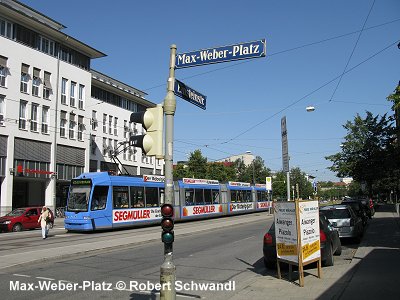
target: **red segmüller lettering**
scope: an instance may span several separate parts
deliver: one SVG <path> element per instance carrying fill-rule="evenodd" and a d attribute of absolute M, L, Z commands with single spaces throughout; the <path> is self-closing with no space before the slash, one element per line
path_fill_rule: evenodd
<path fill-rule="evenodd" d="M 193 214 L 195 215 L 199 214 L 214 213 L 215 211 L 215 206 L 200 206 L 198 207 L 194 207 L 193 210 Z"/>
<path fill-rule="evenodd" d="M 149 219 L 150 217 L 150 210 L 134 210 L 132 211 L 116 211 L 114 214 L 114 220 L 115 222 L 122 221 L 139 220 L 142 219 Z"/>

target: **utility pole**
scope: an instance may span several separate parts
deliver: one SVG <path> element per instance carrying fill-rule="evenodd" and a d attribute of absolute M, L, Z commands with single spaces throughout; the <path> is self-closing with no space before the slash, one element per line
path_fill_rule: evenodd
<path fill-rule="evenodd" d="M 177 47 L 173 44 L 170 48 L 170 56 L 169 77 L 167 83 L 167 94 L 164 100 L 165 126 L 165 155 L 164 159 L 165 163 L 165 204 L 169 204 L 173 206 L 173 140 L 174 120 L 174 116 L 176 109 L 176 98 L 174 93 L 175 75 L 175 65 L 176 51 Z M 172 244 L 167 248 L 165 244 L 164 255 L 164 261 L 160 268 L 160 282 L 161 286 L 160 297 L 163 300 L 172 300 L 176 299 L 175 284 L 176 272 L 176 268 L 173 262 L 173 255 Z"/>

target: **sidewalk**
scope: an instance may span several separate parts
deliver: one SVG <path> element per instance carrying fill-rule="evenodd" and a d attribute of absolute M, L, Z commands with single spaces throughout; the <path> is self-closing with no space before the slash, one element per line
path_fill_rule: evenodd
<path fill-rule="evenodd" d="M 322 278 L 318 279 L 316 269 L 305 269 L 305 287 L 298 287 L 298 280 L 289 283 L 286 276 L 278 280 L 276 273 L 258 274 L 239 288 L 236 294 L 232 299 L 236 300 L 253 299 L 377 299 L 399 299 L 400 291 L 400 219 L 393 205 L 383 205 L 378 209 L 369 225 L 361 243 L 350 264 L 322 268 Z"/>

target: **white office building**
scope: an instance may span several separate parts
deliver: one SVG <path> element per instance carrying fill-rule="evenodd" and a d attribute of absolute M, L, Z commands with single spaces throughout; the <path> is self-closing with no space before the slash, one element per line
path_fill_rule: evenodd
<path fill-rule="evenodd" d="M 131 135 L 144 133 L 141 125 L 129 122 L 131 112 L 144 111 L 148 107 L 155 107 L 154 103 L 145 99 L 146 93 L 90 68 L 91 59 L 104 58 L 105 54 L 61 32 L 65 26 L 17 1 L 0 0 L 0 215 L 4 215 L 13 208 L 38 205 L 65 206 L 69 181 L 83 172 L 96 171 L 108 171 L 115 174 L 126 173 L 132 175 L 155 174 L 163 174 L 164 161 L 142 155 L 141 150 L 121 143 L 128 140 Z M 117 152 L 117 159 L 112 157 Z"/>

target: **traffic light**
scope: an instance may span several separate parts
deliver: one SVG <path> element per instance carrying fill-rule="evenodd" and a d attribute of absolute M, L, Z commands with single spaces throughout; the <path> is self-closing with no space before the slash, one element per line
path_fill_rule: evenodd
<path fill-rule="evenodd" d="M 162 232 L 161 237 L 162 241 L 164 244 L 165 253 L 169 253 L 172 252 L 172 245 L 174 241 L 174 232 L 173 230 L 174 226 L 174 222 L 173 217 L 174 209 L 172 205 L 168 204 L 163 204 L 161 207 L 162 220 L 161 221 Z"/>
<path fill-rule="evenodd" d="M 149 156 L 156 156 L 156 158 L 163 158 L 163 126 L 164 120 L 163 118 L 164 114 L 163 110 L 163 106 L 160 104 L 153 108 L 147 108 L 146 111 L 132 113 L 130 117 L 130 122 L 140 123 L 146 131 L 145 135 L 133 136 L 130 137 L 130 146 L 136 147 L 140 147 L 142 149 L 143 153 Z"/>

